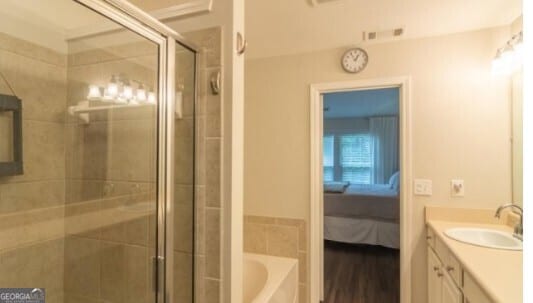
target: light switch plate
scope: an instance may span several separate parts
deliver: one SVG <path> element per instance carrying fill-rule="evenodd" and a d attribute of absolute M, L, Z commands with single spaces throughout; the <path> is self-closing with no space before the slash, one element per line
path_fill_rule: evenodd
<path fill-rule="evenodd" d="M 415 179 L 414 182 L 414 195 L 431 196 L 432 194 L 432 180 L 422 179 Z"/>
<path fill-rule="evenodd" d="M 454 179 L 452 180 L 451 181 L 451 196 L 454 197 L 464 197 L 464 180 L 458 179 Z"/>

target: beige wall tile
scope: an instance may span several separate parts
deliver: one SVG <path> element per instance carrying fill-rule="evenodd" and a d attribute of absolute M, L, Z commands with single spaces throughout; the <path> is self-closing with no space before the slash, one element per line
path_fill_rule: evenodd
<path fill-rule="evenodd" d="M 221 148 L 220 139 L 208 139 L 206 143 L 206 205 L 209 207 L 220 207 L 221 203 L 220 189 L 221 183 Z"/>
<path fill-rule="evenodd" d="M 266 254 L 267 252 L 267 225 L 251 223 L 244 223 L 244 250 L 247 252 Z"/>
<path fill-rule="evenodd" d="M 307 283 L 308 274 L 307 273 L 307 254 L 303 252 L 299 252 L 298 255 L 298 260 L 299 278 L 299 282 L 303 283 Z"/>
<path fill-rule="evenodd" d="M 194 204 L 193 196 L 194 192 L 193 186 L 191 185 L 187 185 L 177 184 L 175 185 L 174 186 L 174 200 L 175 204 L 192 205 Z"/>
<path fill-rule="evenodd" d="M 201 186 L 197 186 L 196 192 L 195 211 L 196 220 L 195 239 L 196 251 L 198 254 L 205 255 L 205 187 Z"/>
<path fill-rule="evenodd" d="M 221 66 L 221 27 L 216 27 L 187 33 L 185 33 L 184 36 L 197 44 L 206 55 L 206 61 L 205 63 L 207 67 Z"/>
<path fill-rule="evenodd" d="M 4 51 L 0 51 L 0 68 L 17 96 L 21 99 L 23 108 L 24 119 L 43 121 L 61 122 L 65 120 L 66 106 L 66 68 L 49 64 L 35 59 Z"/>
<path fill-rule="evenodd" d="M 195 154 L 196 160 L 195 158 L 196 166 L 195 171 L 196 185 L 206 185 L 206 152 L 205 129 L 205 118 L 201 116 L 196 119 L 196 127 Z"/>
<path fill-rule="evenodd" d="M 23 211 L 41 209 L 56 206 L 63 205 L 65 201 L 65 181 L 43 181 L 41 182 L 32 182 L 14 183 L 0 184 L 0 214 L 16 211 Z"/>
<path fill-rule="evenodd" d="M 175 292 L 174 294 L 175 298 L 175 302 L 192 302 L 193 286 L 194 288 L 192 276 L 194 276 L 192 272 L 193 270 L 193 257 L 190 253 L 174 252 L 174 278 Z"/>
<path fill-rule="evenodd" d="M 193 235 L 193 217 L 194 219 L 193 206 L 190 204 L 174 204 L 174 249 L 181 252 L 186 253 L 193 253 L 193 244 L 194 240 Z"/>
<path fill-rule="evenodd" d="M 65 291 L 74 294 L 97 299 L 99 294 L 101 273 L 100 260 L 101 242 L 96 240 L 71 236 L 66 238 L 65 247 Z"/>
<path fill-rule="evenodd" d="M 62 296 L 63 286 L 63 259 L 64 243 L 62 239 L 57 240 L 47 241 L 6 252 L 0 253 L 0 262 L 2 269 L 0 272 L 0 285 L 12 287 L 41 287 L 46 288 L 47 296 L 58 297 Z"/>
<path fill-rule="evenodd" d="M 149 294 L 152 287 L 147 278 L 150 274 L 149 268 L 151 252 L 150 253 L 146 247 L 131 246 L 127 245 L 124 250 L 125 252 L 125 256 L 124 260 L 126 273 L 125 274 L 125 287 L 124 291 L 125 295 L 125 302 L 132 303 L 143 303 L 149 301 Z"/>
<path fill-rule="evenodd" d="M 212 279 L 205 279 L 205 302 L 214 303 L 216 303 L 221 302 L 220 291 L 220 280 Z"/>
<path fill-rule="evenodd" d="M 125 291 L 125 276 L 126 272 L 125 263 L 125 249 L 124 245 L 107 242 L 102 242 L 101 249 L 98 253 L 100 258 L 101 265 L 100 280 L 100 293 L 99 298 L 106 301 L 119 303 L 124 302 Z"/>
<path fill-rule="evenodd" d="M 272 224 L 276 224 L 276 218 L 271 217 L 267 217 L 257 216 L 248 215 L 246 216 L 245 217 L 245 221 L 251 223 Z"/>
<path fill-rule="evenodd" d="M 276 256 L 298 258 L 297 228 L 290 226 L 279 226 L 271 225 L 267 227 L 267 250 L 268 254 Z"/>
<path fill-rule="evenodd" d="M 194 180 L 193 179 L 193 171 L 194 151 L 193 138 L 180 138 L 175 147 L 175 177 L 175 181 L 177 184 L 188 185 L 192 185 Z"/>
<path fill-rule="evenodd" d="M 307 289 L 306 285 L 303 284 L 299 284 L 299 302 L 302 303 L 308 303 L 307 294 Z"/>
<path fill-rule="evenodd" d="M 205 250 L 206 262 L 205 273 L 206 277 L 215 278 L 219 278 L 220 276 L 221 243 L 221 215 L 219 209 L 213 209 L 207 208 L 205 215 L 206 233 L 205 237 L 206 243 Z"/>
<path fill-rule="evenodd" d="M 57 52 L 53 50 L 49 49 L 43 47 L 24 40 L 19 39 L 3 33 L 0 33 L 0 49 L 18 54 L 25 57 L 34 58 L 41 61 L 51 64 L 64 67 L 66 66 L 67 59 L 66 55 Z"/>

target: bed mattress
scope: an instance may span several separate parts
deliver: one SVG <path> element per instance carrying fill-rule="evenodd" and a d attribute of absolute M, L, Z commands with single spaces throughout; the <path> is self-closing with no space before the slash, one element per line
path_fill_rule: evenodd
<path fill-rule="evenodd" d="M 399 196 L 396 190 L 391 189 L 389 185 L 351 185 L 342 193 L 324 193 L 324 216 L 346 217 L 361 218 L 361 217 L 370 218 L 390 220 L 399 220 Z"/>

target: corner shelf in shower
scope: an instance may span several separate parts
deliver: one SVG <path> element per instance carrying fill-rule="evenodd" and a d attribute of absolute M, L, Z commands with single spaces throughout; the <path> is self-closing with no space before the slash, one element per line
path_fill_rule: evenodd
<path fill-rule="evenodd" d="M 86 124 L 90 123 L 90 118 L 89 114 L 93 112 L 98 112 L 110 110 L 114 109 L 133 108 L 146 107 L 155 106 L 155 104 L 148 103 L 130 104 L 132 103 L 124 104 L 115 104 L 117 103 L 106 105 L 90 106 L 91 101 L 87 100 L 84 100 L 77 103 L 79 104 L 73 106 L 69 106 L 68 110 L 69 114 L 74 116 L 76 115 Z"/>

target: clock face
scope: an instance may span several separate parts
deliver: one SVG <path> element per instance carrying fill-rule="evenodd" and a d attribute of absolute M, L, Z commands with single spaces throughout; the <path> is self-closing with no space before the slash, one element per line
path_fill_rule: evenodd
<path fill-rule="evenodd" d="M 360 48 L 353 48 L 344 53 L 341 63 L 345 71 L 352 73 L 357 73 L 363 70 L 366 66 L 368 62 L 368 57 L 367 52 Z"/>

